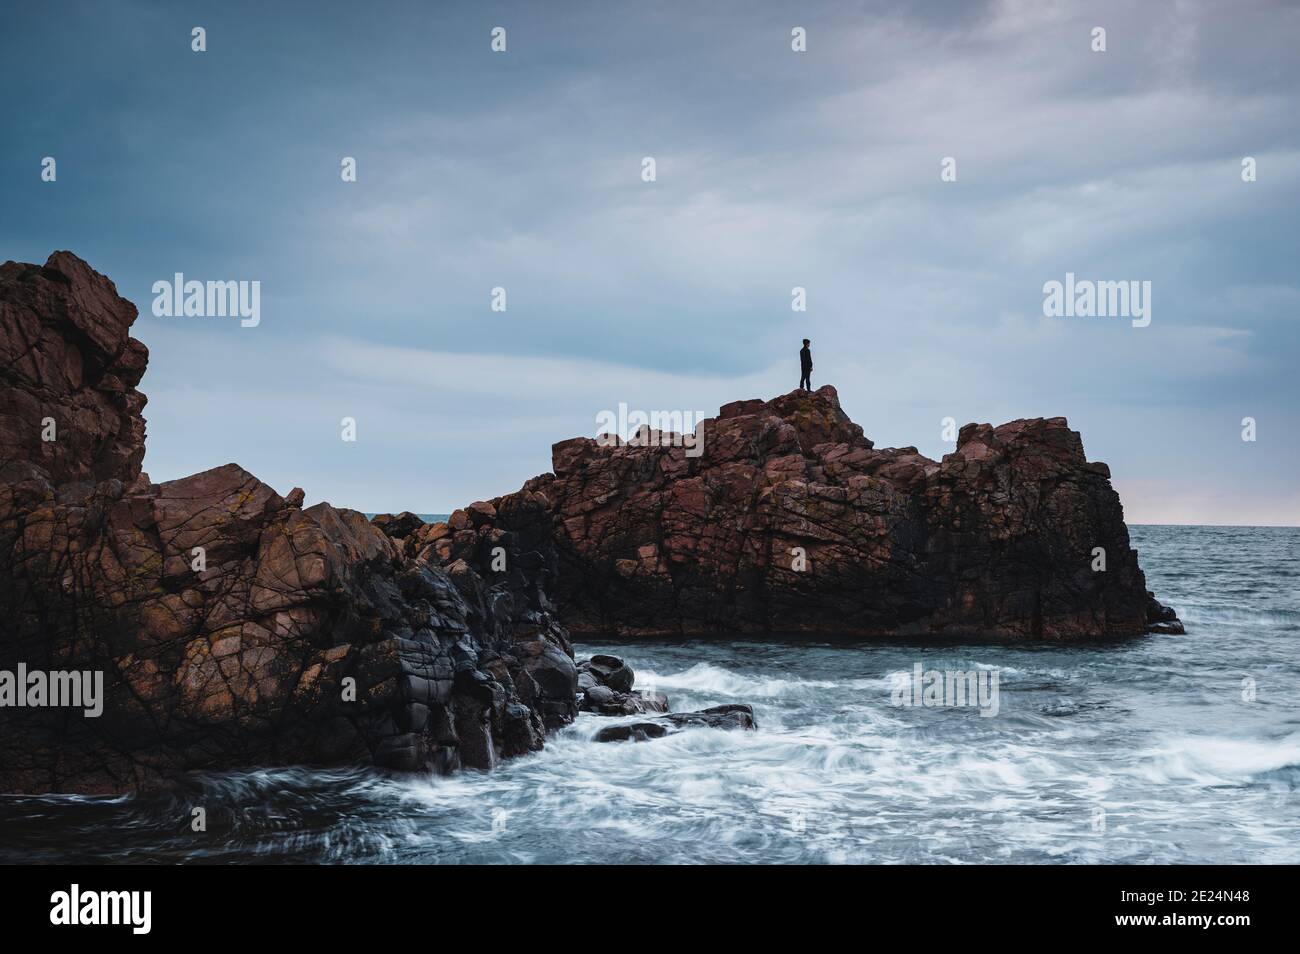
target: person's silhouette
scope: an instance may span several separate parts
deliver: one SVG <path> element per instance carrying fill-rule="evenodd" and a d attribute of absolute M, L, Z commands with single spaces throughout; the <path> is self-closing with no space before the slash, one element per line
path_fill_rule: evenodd
<path fill-rule="evenodd" d="M 803 346 L 799 353 L 800 357 L 801 369 L 800 388 L 810 391 L 811 387 L 810 377 L 813 366 L 810 349 L 810 339 L 803 339 Z"/>

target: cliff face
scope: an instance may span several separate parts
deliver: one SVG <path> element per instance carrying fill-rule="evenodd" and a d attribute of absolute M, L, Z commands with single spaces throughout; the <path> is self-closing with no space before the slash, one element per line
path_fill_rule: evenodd
<path fill-rule="evenodd" d="M 541 746 L 544 733 L 576 716 L 577 673 L 566 637 L 539 586 L 518 573 L 488 583 L 464 566 L 445 570 L 409 557 L 362 514 L 321 504 L 303 510 L 301 489 L 283 497 L 234 463 L 162 485 L 142 474 L 145 396 L 136 390 L 148 360 L 146 347 L 128 335 L 137 313 L 108 280 L 70 253 L 58 252 L 43 267 L 10 262 L 0 267 L 0 671 L 103 672 L 103 714 L 88 718 L 80 707 L 0 706 L 0 792 L 127 791 L 179 771 L 265 765 L 370 763 L 399 769 L 482 767 Z M 499 539 L 507 566 L 537 565 L 517 533 Z"/>
<path fill-rule="evenodd" d="M 1146 633 L 1153 626 L 1180 632 L 1176 617 L 1148 594 L 1105 464 L 1087 462 L 1079 436 L 1062 417 L 963 427 L 955 451 L 936 463 L 911 448 L 877 450 L 841 409 L 834 387 L 732 404 L 703 424 L 703 452 L 695 456 L 652 433 L 617 447 L 580 437 L 554 445 L 553 472 L 528 482 L 521 495 L 546 502 L 558 570 L 552 592 L 564 623 L 576 634 L 699 636 L 730 633 L 809 633 L 869 636 L 1081 639 Z M 482 565 L 481 535 L 513 527 L 497 502 L 479 504 L 424 532 L 436 559 Z"/>

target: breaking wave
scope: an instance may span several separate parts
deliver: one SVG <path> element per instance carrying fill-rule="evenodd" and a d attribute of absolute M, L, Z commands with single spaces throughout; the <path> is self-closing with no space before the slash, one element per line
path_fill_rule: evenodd
<path fill-rule="evenodd" d="M 677 712 L 733 701 L 753 704 L 759 728 L 753 732 L 692 728 L 644 743 L 597 743 L 594 734 L 612 720 L 587 714 L 547 739 L 545 750 L 504 764 L 492 772 L 423 777 L 300 768 L 194 776 L 178 790 L 131 797 L 0 797 L 0 861 L 460 863 L 844 863 L 1300 863 L 1300 661 L 1295 628 L 1300 619 L 1300 595 L 1280 577 L 1300 567 L 1300 531 L 1253 534 L 1236 527 L 1227 543 L 1218 528 L 1134 528 L 1150 587 L 1188 621 L 1188 633 L 1103 646 L 955 646 L 815 645 L 747 640 L 578 646 L 579 655 L 614 652 L 635 668 L 638 687 L 663 690 Z M 889 689 L 920 663 L 926 670 L 998 670 L 1001 710 L 990 719 L 969 708 L 894 707 Z M 201 805 L 208 813 L 206 836 L 189 831 L 190 812 Z M 1249 586 L 1256 597 L 1230 595 Z"/>

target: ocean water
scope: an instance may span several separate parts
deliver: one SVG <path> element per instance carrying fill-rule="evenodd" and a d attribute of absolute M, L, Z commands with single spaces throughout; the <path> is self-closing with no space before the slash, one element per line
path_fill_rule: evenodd
<path fill-rule="evenodd" d="M 585 714 L 536 753 L 488 773 L 466 772 L 450 777 L 393 777 L 367 771 L 280 770 L 200 776 L 185 795 L 101 798 L 0 796 L 0 861 L 465 863 L 1300 863 L 1300 528 L 1132 527 L 1151 588 L 1181 614 L 1189 633 L 1089 646 L 892 645 L 766 640 L 580 645 L 580 657 L 598 651 L 619 654 L 679 712 L 734 701 L 754 705 L 758 732 L 693 729 L 645 743 L 597 744 L 590 737 L 611 720 Z M 974 707 L 895 707 L 891 689 L 919 663 L 926 669 L 998 673 L 998 714 L 983 718 Z M 207 809 L 208 832 L 190 831 L 191 808 Z"/>

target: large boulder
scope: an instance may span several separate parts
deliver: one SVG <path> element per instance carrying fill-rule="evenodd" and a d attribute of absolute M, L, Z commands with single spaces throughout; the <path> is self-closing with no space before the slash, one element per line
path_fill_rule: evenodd
<path fill-rule="evenodd" d="M 463 565 L 446 568 L 413 554 L 358 512 L 320 504 L 304 510 L 300 488 L 283 497 L 234 463 L 158 485 L 142 473 L 145 397 L 137 390 L 148 352 L 128 334 L 137 309 L 118 295 L 113 283 L 68 252 L 55 252 L 44 266 L 6 263 L 0 270 L 0 671 L 102 673 L 102 711 L 97 717 L 70 707 L 0 707 L 0 792 L 130 791 L 188 770 L 294 764 L 368 764 L 405 771 L 481 767 L 541 747 L 545 732 L 576 717 L 577 672 L 566 635 L 515 545 L 512 574 L 489 581 Z M 407 536 L 420 532 L 420 522 L 404 514 L 386 523 Z"/>

